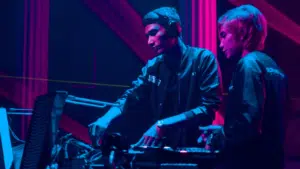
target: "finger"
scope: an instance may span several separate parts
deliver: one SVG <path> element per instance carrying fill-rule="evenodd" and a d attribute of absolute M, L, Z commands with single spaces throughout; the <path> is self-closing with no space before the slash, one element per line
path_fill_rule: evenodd
<path fill-rule="evenodd" d="M 94 140 L 96 140 L 95 144 L 96 146 L 100 146 L 101 142 L 100 144 L 100 140 L 101 138 L 100 137 L 96 137 L 96 139 Z"/>
<path fill-rule="evenodd" d="M 208 126 L 199 126 L 199 130 L 206 131 L 219 129 L 222 127 L 219 125 L 210 125 Z"/>
<path fill-rule="evenodd" d="M 156 134 L 158 137 L 162 137 L 163 135 L 163 130 L 161 128 L 157 127 L 156 128 Z"/>
<path fill-rule="evenodd" d="M 149 136 L 145 136 L 145 140 L 144 141 L 143 146 L 149 146 L 149 144 L 151 141 L 151 137 Z"/>
<path fill-rule="evenodd" d="M 210 126 L 199 126 L 199 130 L 203 131 L 207 131 L 212 130 L 212 127 Z"/>
<path fill-rule="evenodd" d="M 207 144 L 212 144 L 213 135 L 211 134 L 212 135 L 208 136 L 207 140 Z"/>
<path fill-rule="evenodd" d="M 93 136 L 95 136 L 95 132 L 96 126 L 94 125 L 90 128 L 90 132 L 91 136 L 95 137 Z"/>
<path fill-rule="evenodd" d="M 93 141 L 94 142 L 96 138 L 94 137 L 95 136 L 89 135 L 90 139 L 92 142 L 93 145 Z"/>
<path fill-rule="evenodd" d="M 202 136 L 200 136 L 197 140 L 198 145 L 199 143 L 203 143 L 204 141 Z"/>
<path fill-rule="evenodd" d="M 90 138 L 93 144 L 94 140 L 95 142 L 95 137 L 92 132 L 92 128 L 89 128 L 89 132 L 88 133 Z"/>
<path fill-rule="evenodd" d="M 148 137 L 147 142 L 145 142 L 145 146 L 150 147 L 154 147 L 151 145 L 155 142 L 155 138 L 153 137 Z"/>
<path fill-rule="evenodd" d="M 153 141 L 151 145 L 153 147 L 160 147 L 162 140 L 158 138 L 154 138 L 156 139 L 153 139 Z"/>
<path fill-rule="evenodd" d="M 157 142 L 156 146 L 162 148 L 164 145 L 163 140 L 161 140 Z"/>
<path fill-rule="evenodd" d="M 144 137 L 142 137 L 138 142 L 133 145 L 133 149 L 135 147 L 139 147 L 143 145 L 144 139 Z"/>
<path fill-rule="evenodd" d="M 95 136 L 96 125 L 93 123 L 89 125 L 89 132 L 91 136 Z"/>
<path fill-rule="evenodd" d="M 94 135 L 97 137 L 102 138 L 105 134 L 106 130 L 98 126 L 95 126 Z"/>
<path fill-rule="evenodd" d="M 94 132 L 93 130 L 94 134 L 93 132 L 94 136 L 98 137 L 96 138 L 102 137 L 103 133 L 103 131 L 99 126 L 95 126 L 94 128 Z"/>
<path fill-rule="evenodd" d="M 88 130 L 91 135 L 93 125 L 91 124 L 88 125 Z"/>
<path fill-rule="evenodd" d="M 95 143 L 97 138 L 94 134 L 93 136 L 92 130 L 90 130 L 89 135 L 92 142 L 92 145 L 95 146 L 96 144 Z"/>

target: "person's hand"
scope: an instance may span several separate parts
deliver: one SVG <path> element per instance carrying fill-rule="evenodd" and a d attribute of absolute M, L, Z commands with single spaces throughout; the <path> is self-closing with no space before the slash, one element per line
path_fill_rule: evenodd
<path fill-rule="evenodd" d="M 150 147 L 161 147 L 163 143 L 163 139 L 164 129 L 161 123 L 163 122 L 161 121 L 159 121 L 153 125 L 144 133 L 142 137 L 136 144 L 132 145 L 132 147 L 141 147 L 145 146 Z"/>
<path fill-rule="evenodd" d="M 202 134 L 201 135 L 197 140 L 198 144 L 205 144 L 205 148 L 213 151 L 223 149 L 224 145 L 225 137 L 223 129 L 223 126 L 217 125 L 208 125 L 210 126 L 205 126 L 201 127 L 200 125 L 199 130 L 200 130 Z"/>
<path fill-rule="evenodd" d="M 52 163 L 54 164 L 47 165 L 46 168 L 47 169 L 58 169 L 59 167 L 57 163 Z"/>
<path fill-rule="evenodd" d="M 207 126 L 200 126 L 199 129 L 201 132 L 202 133 L 200 137 L 199 137 L 197 142 L 200 144 L 201 143 L 209 141 L 207 139 L 212 135 L 210 134 L 215 133 L 222 132 L 223 128 L 223 126 L 217 125 L 211 125 Z"/>
<path fill-rule="evenodd" d="M 93 146 L 99 146 L 99 142 L 100 142 L 105 132 L 109 125 L 110 121 L 107 119 L 102 117 L 102 118 L 97 119 L 96 121 L 90 124 L 89 125 L 89 133 L 92 143 Z"/>
<path fill-rule="evenodd" d="M 185 121 L 186 123 L 187 119 L 186 115 L 182 113 L 183 114 L 180 114 L 173 116 L 160 120 L 147 130 L 142 137 L 136 144 L 132 145 L 134 147 L 146 146 L 155 147 L 159 147 L 163 146 L 163 137 L 167 129 L 168 130 L 172 130 L 172 128 L 180 127 Z"/>

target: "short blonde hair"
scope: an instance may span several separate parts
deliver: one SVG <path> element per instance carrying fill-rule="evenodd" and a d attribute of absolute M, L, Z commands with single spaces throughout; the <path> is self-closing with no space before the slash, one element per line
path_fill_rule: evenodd
<path fill-rule="evenodd" d="M 261 12 L 261 11 L 252 5 L 242 5 L 240 6 L 235 8 L 228 11 L 218 19 L 218 29 L 219 29 L 225 25 L 229 27 L 230 30 L 236 33 L 236 35 L 244 35 L 246 36 L 246 40 L 245 47 L 249 50 L 251 51 L 256 50 L 263 50 L 264 48 L 265 40 L 267 36 L 267 22 L 265 17 Z"/>

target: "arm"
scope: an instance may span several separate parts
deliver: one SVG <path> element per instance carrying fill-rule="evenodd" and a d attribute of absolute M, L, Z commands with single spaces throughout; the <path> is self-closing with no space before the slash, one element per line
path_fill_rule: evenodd
<path fill-rule="evenodd" d="M 202 55 L 205 55 L 204 59 L 201 62 L 200 69 L 198 70 L 201 75 L 198 80 L 198 86 L 200 90 L 201 97 L 200 101 L 199 106 L 186 112 L 187 116 L 190 118 L 196 118 L 196 122 L 197 121 L 204 119 L 208 119 L 210 121 L 214 120 L 215 116 L 215 113 L 219 108 L 221 104 L 222 85 L 221 82 L 221 74 L 216 57 L 210 52 L 208 51 L 204 51 L 206 52 Z"/>
<path fill-rule="evenodd" d="M 151 61 L 148 62 L 147 65 L 142 68 L 141 73 L 138 77 L 137 79 L 132 82 L 132 86 L 131 88 L 126 90 L 124 93 L 116 102 L 116 103 L 120 105 L 116 107 L 111 107 L 110 109 L 102 118 L 106 119 L 110 122 L 111 121 L 122 114 L 122 113 L 126 112 L 126 110 L 129 104 L 134 104 L 146 97 L 148 89 L 148 82 L 146 78 L 147 78 L 149 66 L 149 63 L 153 63 L 152 59 Z"/>
<path fill-rule="evenodd" d="M 221 97 L 220 99 L 221 94 L 220 73 L 217 61 L 214 55 L 210 51 L 205 51 L 202 55 L 203 59 L 199 60 L 198 70 L 197 70 L 200 74 L 199 78 L 197 83 L 201 94 L 201 98 L 198 106 L 192 109 L 175 116 L 165 119 L 163 123 L 167 125 L 172 122 L 168 122 L 174 120 L 174 124 L 182 124 L 182 122 L 194 123 L 198 123 L 202 121 L 212 121 L 215 116 L 215 112 L 219 107 L 221 103 Z"/>
<path fill-rule="evenodd" d="M 264 85 L 260 72 L 258 65 L 252 61 L 244 60 L 245 61 L 238 65 L 236 73 L 232 80 L 233 91 L 230 102 L 232 102 L 235 104 L 226 113 L 226 119 L 229 119 L 225 123 L 225 134 L 228 141 L 238 142 L 242 142 L 250 139 L 256 136 L 260 131 L 260 124 L 263 114 L 263 108 L 264 100 L 265 96 Z"/>

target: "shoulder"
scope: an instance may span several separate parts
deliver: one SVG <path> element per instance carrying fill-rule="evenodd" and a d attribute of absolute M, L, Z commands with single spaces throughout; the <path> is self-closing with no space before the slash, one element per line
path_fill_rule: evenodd
<path fill-rule="evenodd" d="M 191 53 L 193 60 L 196 60 L 197 63 L 200 64 L 217 63 L 217 60 L 215 55 L 209 50 L 204 48 L 194 47 L 190 47 Z"/>
<path fill-rule="evenodd" d="M 257 60 L 258 56 L 253 52 L 251 52 L 244 57 L 239 60 L 236 67 L 236 71 L 238 72 L 250 74 L 260 74 L 261 72 L 261 70 L 258 59 Z"/>
<path fill-rule="evenodd" d="M 159 55 L 147 61 L 146 65 L 142 68 L 145 69 L 149 69 L 147 70 L 152 69 L 156 67 L 157 67 L 158 64 L 163 61 L 163 56 L 161 55 Z"/>
<path fill-rule="evenodd" d="M 151 66 L 156 64 L 156 63 L 162 59 L 162 55 L 159 55 L 147 61 L 147 65 Z"/>
<path fill-rule="evenodd" d="M 215 59 L 215 55 L 209 50 L 204 48 L 194 47 L 190 47 L 191 53 L 193 53 L 194 57 L 199 59 L 199 58 L 214 59 Z"/>
<path fill-rule="evenodd" d="M 256 65 L 257 65 L 256 55 L 253 53 L 249 53 L 248 55 L 240 59 L 237 64 L 238 67 L 250 67 Z"/>

